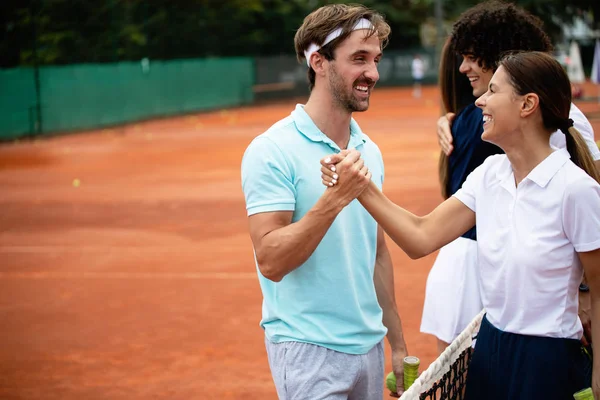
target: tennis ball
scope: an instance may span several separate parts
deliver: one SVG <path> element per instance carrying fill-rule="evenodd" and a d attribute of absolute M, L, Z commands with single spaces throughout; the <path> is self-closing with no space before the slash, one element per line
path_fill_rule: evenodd
<path fill-rule="evenodd" d="M 73 180 L 72 185 L 77 188 L 78 187 L 79 187 L 81 182 L 80 181 L 80 180 L 76 178 L 76 179 Z"/>
<path fill-rule="evenodd" d="M 386 386 L 391 392 L 396 393 L 397 391 L 396 383 L 397 385 L 396 377 L 393 371 L 387 375 L 385 382 L 386 382 Z"/>

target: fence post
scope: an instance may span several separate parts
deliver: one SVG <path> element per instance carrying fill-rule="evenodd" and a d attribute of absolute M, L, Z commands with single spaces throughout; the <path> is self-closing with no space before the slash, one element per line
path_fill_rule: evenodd
<path fill-rule="evenodd" d="M 36 120 L 35 133 L 40 134 L 43 132 L 41 105 L 40 76 L 39 71 L 38 48 L 38 29 L 37 25 L 39 20 L 38 16 L 40 9 L 40 5 L 38 1 L 34 1 L 35 7 L 32 20 L 33 24 L 33 51 L 34 73 L 34 82 L 36 94 Z"/>

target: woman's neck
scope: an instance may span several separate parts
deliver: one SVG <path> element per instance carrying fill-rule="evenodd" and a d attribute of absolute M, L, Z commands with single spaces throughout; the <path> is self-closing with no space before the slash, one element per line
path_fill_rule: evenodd
<path fill-rule="evenodd" d="M 548 132 L 542 129 L 530 130 L 526 132 L 522 132 L 517 142 L 513 145 L 506 145 L 504 150 L 512 166 L 516 186 L 538 165 L 551 154 L 553 150 L 549 143 L 549 136 Z"/>

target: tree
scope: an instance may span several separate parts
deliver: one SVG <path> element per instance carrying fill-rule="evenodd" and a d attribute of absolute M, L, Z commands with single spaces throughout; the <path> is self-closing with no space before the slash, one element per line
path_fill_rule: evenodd
<path fill-rule="evenodd" d="M 314 0 L 82 0 L 3 0 L 0 4 L 0 67 L 5 68 L 38 63 L 42 65 L 58 64 L 115 62 L 124 60 L 192 58 L 238 56 L 265 56 L 281 54 L 293 54 L 293 35 L 306 14 L 321 5 L 340 1 Z M 388 49 L 399 49 L 415 47 L 421 45 L 419 32 L 422 24 L 433 16 L 434 0 L 364 0 L 358 1 L 383 13 L 393 30 Z M 560 34 L 560 24 L 571 21 L 574 16 L 584 12 L 596 16 L 600 15 L 600 0 L 519 0 L 519 4 L 544 20 L 548 32 L 556 39 Z M 453 21 L 465 9 L 475 4 L 476 0 L 444 0 L 444 9 L 447 21 Z M 595 26 L 599 27 L 600 21 L 594 21 Z"/>

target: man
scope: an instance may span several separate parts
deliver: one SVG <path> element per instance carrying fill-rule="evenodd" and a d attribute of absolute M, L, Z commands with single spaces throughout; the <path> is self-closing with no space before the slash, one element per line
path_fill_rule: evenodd
<path fill-rule="evenodd" d="M 424 75 L 425 65 L 419 54 L 415 54 L 412 61 L 411 66 L 411 73 L 413 80 L 413 98 L 421 98 L 421 85 Z"/>
<path fill-rule="evenodd" d="M 392 350 L 392 360 L 399 395 L 403 392 L 403 360 L 407 352 L 394 295 L 392 262 L 381 229 L 356 199 L 371 179 L 381 187 L 383 180 L 383 161 L 378 147 L 361 131 L 351 113 L 368 110 L 370 94 L 379 77 L 377 67 L 391 29 L 381 15 L 364 7 L 337 4 L 321 7 L 307 16 L 295 36 L 295 48 L 299 60 L 306 60 L 311 94 L 306 104 L 297 106 L 290 116 L 279 121 L 266 132 L 254 139 L 245 152 L 242 163 L 242 181 L 259 279 L 264 299 L 262 321 L 269 362 L 279 399 L 381 399 L 383 394 L 384 354 L 382 339 L 386 334 Z M 324 155 L 343 151 L 347 154 L 346 161 L 337 167 L 336 177 L 351 184 L 340 190 L 335 188 L 325 191 L 316 168 Z"/>
<path fill-rule="evenodd" d="M 541 21 L 521 8 L 509 3 L 497 1 L 489 1 L 480 4 L 464 12 L 454 24 L 449 43 L 463 58 L 458 70 L 470 81 L 473 96 L 480 97 L 487 91 L 492 76 L 503 53 L 510 51 L 541 51 L 548 52 L 552 50 L 550 39 L 544 31 Z M 468 118 L 463 110 L 458 117 L 451 112 L 439 118 L 437 127 L 439 144 L 443 151 L 449 158 L 449 168 L 445 171 L 446 179 L 445 186 L 449 196 L 457 191 L 470 173 L 482 163 L 489 155 L 502 152 L 499 148 L 481 140 L 483 120 L 480 110 L 472 104 L 468 110 L 473 118 Z M 441 250 L 428 278 L 427 290 L 421 331 L 440 336 L 437 332 L 443 332 L 445 328 L 438 318 L 431 318 L 443 311 L 444 315 L 453 315 L 460 316 L 470 312 L 459 298 L 453 300 L 443 296 L 436 282 L 446 288 L 448 284 L 447 268 L 435 268 L 450 260 L 455 264 L 458 258 L 464 263 L 476 264 L 476 251 L 469 254 L 464 250 L 457 250 L 455 242 Z M 594 143 L 594 132 L 589 122 L 580 110 L 572 103 L 570 117 L 585 140 L 598 168 L 600 168 L 600 152 Z M 589 294 L 583 290 L 580 296 L 580 316 L 585 330 L 584 341 L 591 338 L 591 325 L 589 315 Z M 566 147 L 565 136 L 562 132 L 558 131 L 551 136 L 550 143 L 555 147 Z M 474 280 L 474 275 L 464 275 L 463 282 L 452 282 L 457 287 L 463 287 L 469 279 Z M 461 237 L 476 241 L 476 232 L 473 228 Z M 465 123 L 465 119 L 471 119 L 476 118 L 480 123 Z M 462 319 L 469 321 L 475 314 Z M 458 333 L 465 326 L 458 326 Z M 459 318 L 449 318 L 450 322 Z"/>

